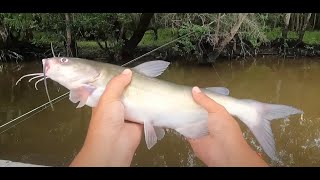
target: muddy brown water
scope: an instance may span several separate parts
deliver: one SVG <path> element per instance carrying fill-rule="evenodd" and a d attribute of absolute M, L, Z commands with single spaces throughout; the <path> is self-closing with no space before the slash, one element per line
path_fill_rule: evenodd
<path fill-rule="evenodd" d="M 192 86 L 197 85 L 201 87 L 214 86 L 223 86 L 229 88 L 231 97 L 253 99 L 264 102 L 290 105 L 304 110 L 304 116 L 297 115 L 291 116 L 287 119 L 280 119 L 272 121 L 272 128 L 275 139 L 277 152 L 282 160 L 282 164 L 274 164 L 270 162 L 267 156 L 263 154 L 265 160 L 275 166 L 320 166 L 320 59 L 295 59 L 261 58 L 254 61 L 250 60 L 239 62 L 231 62 L 227 61 L 210 66 L 198 66 L 181 63 L 172 63 L 169 68 L 159 78 L 173 82 Z M 0 159 L 54 166 L 68 166 L 81 147 L 85 137 L 92 110 L 88 107 L 77 109 L 75 105 L 66 98 L 54 104 L 55 111 L 49 107 L 39 112 L 32 113 L 0 129 L 0 131 L 8 130 L 0 134 Z M 28 84 L 28 77 L 15 86 L 15 82 L 23 75 L 29 73 L 42 72 L 40 61 L 27 63 L 4 63 L 0 65 L 0 126 L 17 117 L 47 102 L 47 98 L 43 83 L 38 84 L 38 91 L 34 86 L 35 79 Z M 178 134 L 173 131 L 168 131 L 165 137 L 149 151 L 146 146 L 143 138 L 132 161 L 132 166 L 205 166 L 202 162 L 196 158 L 189 144 Z M 66 92 L 66 88 L 48 79 L 49 91 L 52 99 Z M 259 152 L 261 148 L 246 126 L 239 121 L 245 137 L 252 147 Z"/>

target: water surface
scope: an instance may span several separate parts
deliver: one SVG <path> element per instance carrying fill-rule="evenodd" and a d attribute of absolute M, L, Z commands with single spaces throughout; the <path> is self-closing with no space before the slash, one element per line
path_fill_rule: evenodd
<path fill-rule="evenodd" d="M 320 166 L 320 160 L 320 76 L 320 61 L 316 59 L 290 59 L 262 58 L 255 61 L 229 62 L 218 63 L 213 66 L 198 66 L 179 63 L 174 63 L 159 78 L 173 82 L 190 86 L 197 85 L 201 87 L 218 86 L 228 87 L 231 96 L 238 98 L 253 99 L 264 102 L 290 105 L 301 109 L 306 113 L 302 116 L 298 115 L 292 116 L 287 119 L 272 120 L 272 128 L 275 139 L 277 152 L 282 160 L 282 164 L 271 164 L 277 166 Z M 51 110 L 50 106 L 38 113 L 32 113 L 12 123 L 17 125 L 0 134 L 0 159 L 41 164 L 52 166 L 67 166 L 80 149 L 85 137 L 92 110 L 88 107 L 78 108 L 66 98 L 54 104 L 55 111 Z M 15 86 L 15 82 L 23 75 L 29 73 L 42 72 L 40 61 L 36 62 L 13 64 L 0 64 L 0 125 L 4 124 L 17 117 L 47 102 L 47 97 L 42 83 L 38 84 L 38 91 L 34 86 L 35 79 L 28 84 L 28 77 Z M 168 131 L 165 137 L 149 151 L 146 146 L 143 138 L 131 166 L 204 166 L 204 164 L 195 157 L 189 144 L 179 135 L 173 131 Z M 66 92 L 66 88 L 48 79 L 49 91 L 52 99 Z M 240 122 L 245 138 L 256 151 L 262 150 L 256 140 L 244 124 Z M 268 157 L 263 153 L 265 160 L 269 162 Z M 6 130 L 8 126 L 4 126 L 0 131 Z"/>

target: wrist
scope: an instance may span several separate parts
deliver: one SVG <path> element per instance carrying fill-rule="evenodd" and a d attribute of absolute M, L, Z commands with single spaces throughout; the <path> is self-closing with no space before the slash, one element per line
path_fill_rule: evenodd
<path fill-rule="evenodd" d="M 232 165 L 233 166 L 267 166 L 266 162 L 264 162 L 262 158 L 253 150 L 243 137 L 232 143 L 226 145 L 225 149 L 229 157 L 228 160 L 228 164 Z M 236 148 L 233 147 L 238 147 Z"/>
<path fill-rule="evenodd" d="M 82 149 L 83 149 L 84 152 L 90 152 L 90 154 L 95 154 L 95 158 L 100 159 L 101 161 L 101 166 L 130 166 L 132 160 L 136 149 L 136 147 L 129 143 L 124 143 L 119 138 L 119 134 L 115 133 L 112 133 L 111 130 L 107 133 L 98 131 L 92 131 L 88 134 Z"/>

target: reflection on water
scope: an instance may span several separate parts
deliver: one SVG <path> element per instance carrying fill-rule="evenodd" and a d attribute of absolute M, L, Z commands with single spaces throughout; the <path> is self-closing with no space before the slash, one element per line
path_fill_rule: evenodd
<path fill-rule="evenodd" d="M 277 150 L 283 162 L 278 166 L 320 166 L 320 104 L 319 100 L 320 84 L 320 62 L 316 60 L 304 59 L 287 60 L 269 59 L 258 59 L 254 62 L 250 61 L 240 62 L 229 62 L 219 63 L 214 66 L 194 66 L 185 64 L 173 63 L 165 73 L 159 78 L 181 84 L 204 87 L 209 86 L 224 86 L 230 89 L 231 96 L 238 98 L 247 98 L 265 102 L 291 105 L 301 109 L 306 113 L 302 116 L 292 116 L 287 119 L 274 120 L 272 124 Z M 85 107 L 77 110 L 75 105 L 66 98 L 54 105 L 55 111 L 52 111 L 50 107 L 30 117 L 24 121 L 0 135 L 0 159 L 43 164 L 51 166 L 67 166 L 79 150 L 85 137 L 92 109 Z M 0 65 L 0 125 L 5 123 L 47 102 L 47 97 L 42 83 L 38 84 L 39 91 L 34 88 L 34 82 L 28 83 L 27 77 L 15 87 L 15 83 L 23 74 L 41 72 L 41 66 L 40 62 L 18 64 L 6 64 Z M 133 166 L 204 166 L 201 162 L 195 157 L 188 143 L 178 134 L 173 131 L 169 130 L 164 138 L 150 150 L 147 149 L 143 138 L 132 163 Z M 52 99 L 66 92 L 65 88 L 48 79 L 49 92 Z M 248 141 L 257 151 L 261 150 L 258 143 L 247 128 L 239 120 L 244 134 Z M 267 161 L 268 157 L 263 154 Z M 1 127 L 0 131 L 5 130 Z"/>

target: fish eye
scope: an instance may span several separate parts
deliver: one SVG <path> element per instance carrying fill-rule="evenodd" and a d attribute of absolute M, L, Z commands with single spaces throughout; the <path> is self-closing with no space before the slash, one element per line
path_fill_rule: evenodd
<path fill-rule="evenodd" d="M 62 58 L 61 57 L 60 62 L 64 63 L 68 62 L 68 59 L 66 58 Z"/>

